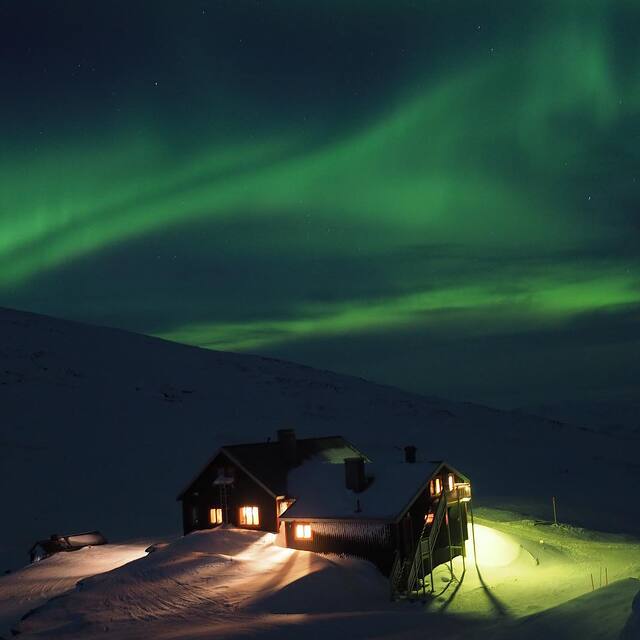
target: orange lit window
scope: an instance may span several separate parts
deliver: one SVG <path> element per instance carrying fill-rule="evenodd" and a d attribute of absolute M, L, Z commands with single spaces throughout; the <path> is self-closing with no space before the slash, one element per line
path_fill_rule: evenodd
<path fill-rule="evenodd" d="M 310 524 L 295 524 L 295 539 L 307 540 L 311 539 L 312 535 L 311 528 Z"/>
<path fill-rule="evenodd" d="M 425 523 L 426 525 L 430 525 L 433 523 L 434 519 L 434 514 L 433 512 L 429 512 L 425 517 Z"/>
<path fill-rule="evenodd" d="M 442 491 L 442 481 L 440 477 L 438 477 L 430 481 L 429 488 L 430 494 L 433 498 L 433 496 L 439 496 Z"/>
<path fill-rule="evenodd" d="M 259 511 L 258 507 L 254 506 L 245 506 L 240 508 L 240 524 L 248 526 L 255 526 L 259 525 Z"/>
<path fill-rule="evenodd" d="M 222 522 L 222 509 L 220 508 L 211 508 L 210 511 L 210 523 L 213 524 L 221 524 Z"/>
<path fill-rule="evenodd" d="M 454 475 L 450 473 L 447 478 L 448 486 L 449 491 L 453 491 L 455 487 Z"/>

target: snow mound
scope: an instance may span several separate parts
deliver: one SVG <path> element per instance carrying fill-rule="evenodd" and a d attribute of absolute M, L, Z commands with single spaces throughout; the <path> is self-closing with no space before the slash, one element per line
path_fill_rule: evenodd
<path fill-rule="evenodd" d="M 623 630 L 620 636 L 620 640 L 638 640 L 640 637 L 640 588 L 638 590 L 632 604 L 631 613 Z"/>
<path fill-rule="evenodd" d="M 640 567 L 640 544 L 629 539 L 499 518 L 493 522 L 479 509 L 478 526 L 487 530 L 478 540 L 478 564 L 468 555 L 464 577 L 461 557 L 453 561 L 454 579 L 448 574 L 449 564 L 438 567 L 435 578 L 436 596 L 426 595 L 423 602 L 390 602 L 388 583 L 371 564 L 363 560 L 279 548 L 274 534 L 227 528 L 192 533 L 122 566 L 80 581 L 77 585 L 67 580 L 67 591 L 32 610 L 15 628 L 25 640 L 77 640 L 98 637 L 126 640 L 149 638 L 169 640 L 326 637 L 417 639 L 429 634 L 461 640 L 480 638 L 581 638 L 587 640 L 637 637 L 640 581 L 632 578 Z M 81 575 L 92 565 L 90 551 L 66 554 L 71 566 L 50 565 L 50 579 Z M 12 576 L 14 590 L 44 592 L 47 574 L 29 583 L 27 569 Z M 598 565 L 608 567 L 608 586 L 595 571 Z M 487 546 L 492 540 L 496 547 L 480 551 L 480 544 Z M 589 580 L 590 573 L 597 577 L 594 591 Z"/>
<path fill-rule="evenodd" d="M 271 613 L 298 613 L 348 611 L 364 606 L 369 609 L 387 605 L 388 590 L 386 581 L 369 562 L 351 558 L 327 557 L 307 552 L 281 548 L 274 544 L 275 535 L 227 528 L 193 533 L 133 563 L 83 581 L 76 590 L 52 600 L 27 616 L 18 627 L 19 633 L 38 638 L 85 638 L 109 630 L 117 637 L 156 637 L 160 634 L 184 634 L 185 621 L 199 628 L 212 630 L 224 638 L 243 624 L 252 625 L 262 616 Z"/>
<path fill-rule="evenodd" d="M 83 548 L 77 551 L 60 553 L 10 574 L 0 577 L 0 637 L 7 635 L 12 625 L 29 611 L 41 605 L 50 599 L 75 588 L 76 584 L 86 577 L 105 572 L 144 556 L 148 542 L 140 542 L 135 544 L 112 544 Z"/>
<path fill-rule="evenodd" d="M 469 563 L 477 562 L 480 567 L 502 567 L 514 564 L 519 559 L 526 554 L 521 544 L 512 536 L 485 525 L 476 524 L 472 533 L 471 526 L 469 526 L 471 540 L 475 531 L 475 545 L 467 543 Z"/>
<path fill-rule="evenodd" d="M 497 639 L 516 638 L 520 640 L 538 640 L 542 638 L 552 638 L 556 640 L 574 640 L 578 638 L 587 638 L 594 640 L 637 640 L 640 636 L 631 629 L 638 619 L 624 626 L 629 614 L 629 602 L 640 590 L 640 580 L 628 578 L 569 601 L 551 609 L 524 619 L 512 627 L 496 635 Z"/>

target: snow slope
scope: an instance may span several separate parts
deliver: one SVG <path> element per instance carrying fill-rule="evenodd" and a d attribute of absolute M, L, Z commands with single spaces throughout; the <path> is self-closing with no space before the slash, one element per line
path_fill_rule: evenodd
<path fill-rule="evenodd" d="M 174 497 L 220 444 L 267 439 L 281 426 L 294 426 L 301 436 L 343 434 L 365 451 L 416 444 L 420 460 L 446 459 L 472 478 L 476 503 L 520 509 L 543 518 L 551 517 L 550 496 L 557 495 L 561 520 L 600 529 L 640 534 L 640 514 L 630 506 L 640 491 L 639 439 L 601 433 L 523 414 L 417 395 L 360 379 L 262 357 L 204 350 L 117 330 L 80 324 L 12 310 L 0 309 L 0 486 L 3 497 L 3 525 L 0 535 L 0 569 L 22 565 L 32 541 L 52 534 L 99 529 L 112 541 L 152 535 L 175 535 L 181 531 L 180 512 Z"/>
<path fill-rule="evenodd" d="M 71 553 L 60 553 L 44 561 L 31 565 L 0 578 L 0 637 L 9 634 L 9 630 L 23 615 L 53 598 L 74 589 L 77 583 L 84 578 L 105 572 L 144 556 L 148 543 L 143 542 L 115 545 L 111 544 L 94 547 L 87 547 Z"/>
<path fill-rule="evenodd" d="M 618 435 L 619 437 L 638 438 L 640 434 L 640 400 L 631 401 L 625 398 L 615 402 L 598 401 L 582 402 L 584 403 L 569 402 L 561 404 L 546 404 L 530 406 L 522 409 L 527 413 L 538 415 L 568 423 L 584 425 L 605 432 Z"/>
<path fill-rule="evenodd" d="M 478 539 L 477 569 L 470 554 L 463 582 L 451 581 L 447 567 L 440 567 L 437 576 L 438 597 L 422 602 L 390 602 L 387 582 L 370 563 L 358 559 L 327 556 L 275 546 L 275 535 L 227 528 L 193 533 L 154 553 L 116 569 L 83 581 L 78 587 L 36 609 L 14 628 L 23 639 L 75 640 L 102 637 L 124 640 L 150 637 L 166 640 L 194 640 L 200 638 L 289 638 L 333 636 L 339 638 L 424 638 L 426 632 L 448 638 L 551 638 L 618 639 L 623 628 L 633 629 L 632 601 L 640 589 L 640 582 L 629 575 L 640 570 L 640 544 L 619 537 L 598 535 L 584 531 L 539 525 L 493 511 L 481 514 L 483 533 Z M 584 580 L 596 557 L 611 569 L 612 583 L 595 589 Z M 546 536 L 543 552 L 537 547 L 539 534 Z M 461 561 L 457 559 L 453 572 L 461 578 Z M 78 554 L 71 554 L 81 565 L 85 560 Z M 532 542 L 537 561 L 528 549 Z"/>

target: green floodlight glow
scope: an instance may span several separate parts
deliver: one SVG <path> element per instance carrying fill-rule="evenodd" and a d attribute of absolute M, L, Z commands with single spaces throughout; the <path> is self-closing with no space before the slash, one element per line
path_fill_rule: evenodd
<path fill-rule="evenodd" d="M 521 548 L 518 542 L 510 536 L 489 527 L 483 525 L 475 524 L 475 544 L 477 556 L 474 555 L 473 532 L 471 525 L 468 526 L 469 536 L 466 547 L 467 551 L 467 556 L 470 562 L 476 562 L 480 568 L 485 567 L 504 567 L 513 563 L 521 553 Z"/>

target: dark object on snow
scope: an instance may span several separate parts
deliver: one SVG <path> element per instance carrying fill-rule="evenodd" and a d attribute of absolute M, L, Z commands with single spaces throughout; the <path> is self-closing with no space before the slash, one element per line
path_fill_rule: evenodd
<path fill-rule="evenodd" d="M 366 486 L 365 467 L 365 459 L 362 457 L 350 457 L 344 459 L 345 471 L 345 484 L 346 488 L 358 493 L 364 490 Z"/>
<path fill-rule="evenodd" d="M 168 542 L 159 542 L 151 545 L 145 549 L 145 552 L 149 554 L 163 549 L 170 545 L 169 544 Z"/>
<path fill-rule="evenodd" d="M 87 546 L 94 546 L 106 544 L 108 540 L 98 531 L 87 532 L 67 535 L 52 534 L 49 539 L 41 540 L 36 542 L 29 551 L 30 559 L 31 563 L 37 562 L 43 559 L 60 552 L 76 551 Z"/>

